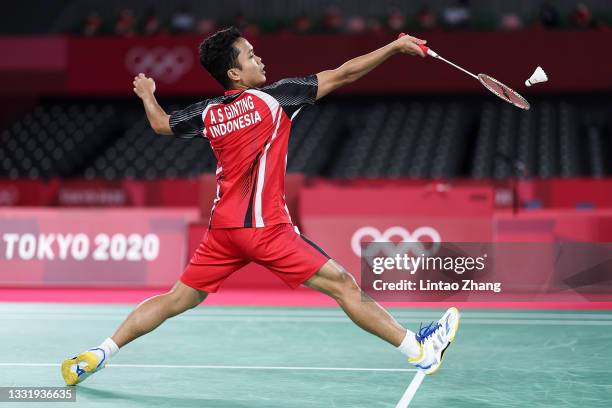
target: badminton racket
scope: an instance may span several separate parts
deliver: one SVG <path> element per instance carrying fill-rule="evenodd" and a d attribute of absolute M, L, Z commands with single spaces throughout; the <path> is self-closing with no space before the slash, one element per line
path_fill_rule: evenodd
<path fill-rule="evenodd" d="M 488 90 L 505 101 L 519 108 L 526 110 L 530 110 L 530 105 L 528 101 L 511 88 L 490 76 L 482 73 L 476 75 L 454 63 L 444 58 L 428 47 L 422 44 L 417 44 L 425 54 L 442 61 L 467 74 L 477 80 Z M 400 38 L 407 34 L 402 33 L 397 37 Z"/>

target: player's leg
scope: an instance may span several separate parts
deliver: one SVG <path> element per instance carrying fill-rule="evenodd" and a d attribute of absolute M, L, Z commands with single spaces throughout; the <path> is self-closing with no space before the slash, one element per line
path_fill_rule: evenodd
<path fill-rule="evenodd" d="M 248 263 L 232 246 L 228 230 L 208 230 L 180 279 L 169 292 L 147 299 L 136 307 L 119 327 L 112 337 L 106 339 L 100 346 L 86 351 L 62 363 L 62 375 L 67 384 L 74 385 L 81 382 L 90 375 L 104 368 L 109 359 L 123 346 L 143 335 L 152 331 L 166 320 L 198 305 L 206 298 L 208 293 L 216 292 L 223 281 L 235 271 Z"/>
<path fill-rule="evenodd" d="M 251 255 L 256 261 L 269 269 L 291 287 L 295 288 L 303 284 L 333 297 L 355 323 L 367 331 L 376 335 L 397 347 L 408 357 L 419 357 L 421 349 L 413 333 L 406 330 L 388 313 L 375 302 L 362 302 L 360 289 L 352 276 L 333 260 L 319 247 L 296 230 L 289 223 L 256 229 L 254 238 L 247 242 L 252 246 Z"/>
<path fill-rule="evenodd" d="M 118 347 L 120 348 L 137 338 L 155 329 L 169 318 L 175 316 L 199 305 L 208 296 L 207 292 L 198 290 L 186 285 L 178 280 L 175 285 L 169 292 L 149 298 L 138 305 L 128 316 L 115 332 L 111 338 Z"/>
<path fill-rule="evenodd" d="M 351 320 L 363 329 L 377 336 L 398 348 L 406 336 L 407 330 L 403 327 L 383 308 L 377 303 L 369 298 L 365 300 L 367 295 L 363 294 L 353 276 L 331 258 L 313 276 L 303 283 L 304 285 L 328 295 L 335 299 Z M 419 349 L 415 341 L 413 352 L 418 355 Z"/>
<path fill-rule="evenodd" d="M 404 328 L 385 310 L 371 299 L 363 300 L 361 291 L 354 278 L 341 266 L 329 257 L 322 249 L 302 235 L 289 224 L 282 224 L 256 229 L 244 242 L 244 250 L 258 263 L 268 268 L 293 289 L 303 284 L 324 293 L 334 298 L 347 314 L 358 326 L 395 346 L 408 357 L 411 363 L 429 373 L 435 372 L 440 366 L 442 355 L 454 337 L 458 326 L 459 316 L 456 309 L 452 308 L 438 321 L 421 328 L 416 334 Z"/>
<path fill-rule="evenodd" d="M 454 339 L 459 323 L 459 314 L 457 308 L 451 308 L 447 310 L 440 320 L 421 328 L 416 334 L 404 328 L 381 306 L 362 292 L 352 275 L 347 272 L 341 265 L 330 259 L 311 277 L 302 284 L 328 295 L 334 298 L 353 322 L 363 329 L 385 340 L 395 346 L 404 354 L 409 357 L 409 361 L 427 374 L 432 374 L 440 367 L 444 353 Z"/>
<path fill-rule="evenodd" d="M 87 350 L 72 358 L 64 360 L 61 369 L 62 375 L 67 385 L 74 385 L 85 380 L 88 376 L 105 367 L 109 359 L 118 352 L 119 348 L 125 345 L 139 337 L 152 331 L 169 318 L 175 316 L 200 304 L 207 296 L 207 292 L 191 288 L 178 280 L 173 288 L 166 293 L 151 297 L 142 302 L 132 311 L 115 332 L 112 337 L 106 339 L 100 346 Z"/>

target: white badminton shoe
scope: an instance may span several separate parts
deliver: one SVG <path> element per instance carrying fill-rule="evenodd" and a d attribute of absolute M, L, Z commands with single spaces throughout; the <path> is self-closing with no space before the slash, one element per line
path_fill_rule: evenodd
<path fill-rule="evenodd" d="M 67 385 L 75 385 L 83 381 L 94 373 L 99 371 L 105 367 L 107 360 L 105 351 L 101 348 L 94 348 L 81 353 L 73 358 L 64 360 L 61 366 L 61 373 Z"/>
<path fill-rule="evenodd" d="M 439 369 L 442 363 L 444 355 L 449 346 L 453 342 L 459 326 L 460 316 L 458 309 L 453 307 L 447 310 L 439 321 L 430 323 L 426 326 L 421 326 L 415 337 L 421 348 L 421 353 L 419 357 L 409 359 L 409 362 L 421 370 L 426 374 L 433 374 Z"/>

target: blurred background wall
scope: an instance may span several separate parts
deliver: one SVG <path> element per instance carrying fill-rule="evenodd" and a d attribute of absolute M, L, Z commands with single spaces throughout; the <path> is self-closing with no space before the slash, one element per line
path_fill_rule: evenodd
<path fill-rule="evenodd" d="M 308 236 L 357 273 L 360 263 L 350 244 L 363 226 L 373 226 L 383 235 L 390 227 L 401 226 L 408 234 L 424 225 L 434 228 L 442 241 L 561 241 L 606 242 L 612 241 L 612 153 L 611 132 L 612 58 L 607 51 L 611 42 L 612 6 L 609 1 L 297 1 L 55 1 L 11 1 L 0 16 L 0 285 L 167 286 L 175 280 L 206 226 L 215 189 L 213 156 L 206 140 L 184 140 L 154 135 L 148 125 L 139 101 L 132 93 L 131 78 L 141 71 L 156 78 L 160 103 L 169 111 L 222 92 L 198 63 L 197 46 L 204 37 L 230 24 L 239 27 L 265 62 L 270 80 L 319 72 L 394 40 L 402 30 L 428 40 L 431 48 L 472 71 L 486 73 L 514 87 L 532 103 L 532 110 L 525 112 L 504 104 L 467 76 L 434 60 L 396 56 L 363 79 L 303 111 L 294 126 L 289 148 L 287 198 L 294 219 Z M 277 285 L 269 275 L 245 273 L 227 285 Z M 550 81 L 527 89 L 524 82 L 539 64 L 549 73 Z M 607 287 L 605 276 L 589 283 L 595 291 Z"/>

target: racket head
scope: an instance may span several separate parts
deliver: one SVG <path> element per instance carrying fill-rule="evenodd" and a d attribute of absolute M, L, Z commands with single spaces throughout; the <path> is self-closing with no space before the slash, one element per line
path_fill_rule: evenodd
<path fill-rule="evenodd" d="M 515 91 L 511 88 L 492 77 L 485 74 L 478 74 L 478 78 L 482 85 L 486 87 L 490 91 L 505 101 L 512 104 L 517 107 L 526 110 L 530 110 L 530 105 L 528 101 Z"/>

